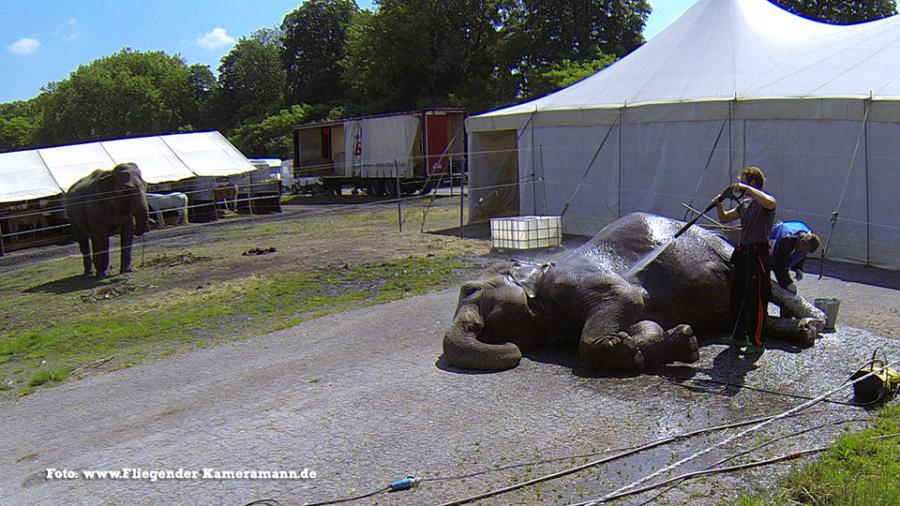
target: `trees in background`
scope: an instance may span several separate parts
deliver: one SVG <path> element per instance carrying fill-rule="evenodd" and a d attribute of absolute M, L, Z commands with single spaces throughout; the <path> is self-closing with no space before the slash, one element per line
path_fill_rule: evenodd
<path fill-rule="evenodd" d="M 345 99 L 347 86 L 341 74 L 340 62 L 344 57 L 346 40 L 353 16 L 360 11 L 353 0 L 310 0 L 285 16 L 281 26 L 283 34 L 281 61 L 286 73 L 287 82 L 286 97 L 292 103 L 338 104 Z"/>
<path fill-rule="evenodd" d="M 769 1 L 791 12 L 810 19 L 822 21 L 834 24 L 850 24 L 881 19 L 897 13 L 895 0 L 771 0 Z"/>
<path fill-rule="evenodd" d="M 647 0 L 381 0 L 376 11 L 360 10 L 353 0 L 309 0 L 285 15 L 280 27 L 260 30 L 240 40 L 222 60 L 216 77 L 207 65 L 187 65 L 179 55 L 125 49 L 80 67 L 65 80 L 47 85 L 40 96 L 28 101 L 0 104 L 0 151 L 105 139 L 209 129 L 220 130 L 249 157 L 289 155 L 288 135 L 293 124 L 326 118 L 401 111 L 423 107 L 460 106 L 473 113 L 540 96 L 587 77 L 633 50 L 643 42 L 642 30 L 651 9 Z M 769 0 L 793 12 L 832 23 L 850 23 L 879 18 L 896 13 L 896 0 L 855 1 L 837 0 Z"/>
<path fill-rule="evenodd" d="M 39 104 L 43 118 L 36 132 L 36 142 L 43 145 L 63 144 L 95 140 L 142 135 L 152 132 L 172 132 L 190 129 L 193 118 L 193 92 L 191 88 L 190 69 L 183 59 L 157 51 L 139 52 L 127 49 L 80 67 L 66 80 L 49 84 Z"/>
<path fill-rule="evenodd" d="M 360 10 L 353 0 L 308 0 L 285 16 L 279 28 L 262 29 L 240 40 L 222 60 L 216 77 L 206 65 L 187 65 L 180 56 L 124 50 L 81 67 L 66 79 L 46 86 L 42 95 L 30 101 L 0 108 L 0 151 L 105 139 L 207 129 L 219 129 L 249 156 L 287 155 L 290 125 L 324 118 L 411 110 L 422 107 L 461 106 L 474 113 L 548 92 L 591 74 L 643 42 L 641 32 L 649 10 L 646 0 L 381 0 L 376 11 Z"/>
<path fill-rule="evenodd" d="M 222 60 L 219 70 L 218 87 L 213 93 L 215 119 L 222 130 L 229 130 L 250 120 L 259 121 L 278 111 L 285 105 L 284 94 L 286 72 L 281 65 L 281 35 L 277 30 L 258 30 L 248 38 L 241 38 L 234 47 Z"/>

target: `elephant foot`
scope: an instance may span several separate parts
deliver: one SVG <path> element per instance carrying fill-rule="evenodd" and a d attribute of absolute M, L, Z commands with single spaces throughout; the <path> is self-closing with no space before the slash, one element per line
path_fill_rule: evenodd
<path fill-rule="evenodd" d="M 129 266 L 122 269 L 121 268 L 121 273 L 123 274 L 127 273 L 134 272 L 135 269 L 133 267 Z"/>
<path fill-rule="evenodd" d="M 773 318 L 769 317 L 766 323 L 766 336 L 796 344 L 803 347 L 809 347 L 813 346 L 820 329 L 824 324 L 823 320 L 809 317 L 800 319 L 790 318 Z"/>
<path fill-rule="evenodd" d="M 632 325 L 629 331 L 645 359 L 647 366 L 660 366 L 677 361 L 687 363 L 696 362 L 699 358 L 699 345 L 690 325 L 679 325 L 665 332 L 655 321 L 645 320 Z"/>
<path fill-rule="evenodd" d="M 637 342 L 626 332 L 616 332 L 615 334 L 594 338 L 583 336 L 579 344 L 579 356 L 589 367 L 607 371 L 630 372 L 642 372 L 647 365 Z"/>
<path fill-rule="evenodd" d="M 692 363 L 699 360 L 699 344 L 691 327 L 685 324 L 681 324 L 671 329 L 666 332 L 666 338 L 673 344 L 673 353 L 675 360 L 686 363 Z"/>
<path fill-rule="evenodd" d="M 802 343 L 805 347 L 811 347 L 815 344 L 815 340 L 821 332 L 825 325 L 825 321 L 815 318 L 802 318 L 799 323 L 800 328 L 804 329 L 804 333 Z"/>
<path fill-rule="evenodd" d="M 104 270 L 106 271 L 97 271 L 96 276 L 97 279 L 101 279 L 104 278 L 109 277 L 111 274 L 109 270 Z"/>

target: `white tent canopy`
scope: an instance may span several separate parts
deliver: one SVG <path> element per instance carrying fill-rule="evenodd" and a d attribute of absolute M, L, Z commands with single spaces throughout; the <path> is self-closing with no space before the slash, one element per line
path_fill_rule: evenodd
<path fill-rule="evenodd" d="M 113 140 L 0 154 L 0 203 L 42 198 L 64 193 L 72 184 L 97 169 L 109 169 L 119 163 L 134 162 L 140 169 L 143 177 L 149 184 L 182 180 L 194 177 L 218 177 L 248 172 L 255 169 L 246 158 L 217 131 Z"/>
<path fill-rule="evenodd" d="M 531 213 L 565 214 L 563 224 L 569 232 L 592 233 L 608 222 L 631 211 L 648 211 L 683 218 L 683 202 L 702 207 L 746 165 L 759 165 L 769 178 L 766 188 L 778 198 L 778 220 L 805 220 L 825 240 L 833 210 L 840 210 L 829 257 L 900 269 L 900 198 L 900 177 L 900 20 L 898 16 L 851 26 L 828 25 L 798 17 L 764 0 L 698 0 L 686 13 L 654 38 L 615 64 L 569 87 L 533 101 L 468 118 L 472 215 Z M 498 210 L 497 202 L 508 202 L 514 193 L 516 206 Z M 501 145 L 509 156 L 497 156 Z"/>

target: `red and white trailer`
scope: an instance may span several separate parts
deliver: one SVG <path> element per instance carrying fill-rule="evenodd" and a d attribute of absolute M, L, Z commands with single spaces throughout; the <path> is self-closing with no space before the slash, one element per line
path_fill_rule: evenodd
<path fill-rule="evenodd" d="M 319 178 L 329 191 L 339 194 L 344 187 L 352 187 L 376 195 L 396 195 L 398 187 L 402 194 L 410 194 L 417 191 L 426 193 L 438 184 L 447 183 L 452 178 L 460 181 L 465 169 L 465 110 L 443 108 L 325 121 L 298 125 L 293 128 L 294 165 L 294 179 Z"/>

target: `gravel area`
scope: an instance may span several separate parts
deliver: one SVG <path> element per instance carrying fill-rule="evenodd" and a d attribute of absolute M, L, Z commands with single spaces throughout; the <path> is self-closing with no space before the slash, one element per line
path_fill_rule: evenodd
<path fill-rule="evenodd" d="M 610 451 L 725 422 L 784 412 L 805 400 L 726 385 L 737 383 L 799 395 L 817 396 L 839 385 L 879 345 L 892 357 L 900 357 L 900 342 L 844 325 L 804 351 L 775 343 L 759 360 L 744 360 L 722 344 L 702 346 L 700 363 L 677 365 L 639 376 L 605 377 L 581 369 L 573 350 L 548 351 L 526 358 L 519 367 L 498 374 L 468 374 L 444 368 L 439 360 L 441 335 L 453 316 L 456 290 L 444 291 L 311 321 L 277 333 L 166 358 L 153 363 L 61 385 L 5 404 L 0 411 L 0 425 L 8 428 L 0 438 L 0 494 L 8 504 L 178 504 L 241 505 L 264 497 L 293 505 L 340 498 L 375 490 L 408 474 L 430 478 L 414 490 L 373 496 L 353 504 L 438 504 L 586 462 Z M 484 504 L 565 504 L 603 495 L 740 432 L 734 428 L 673 443 L 536 486 L 486 500 Z M 795 437 L 786 437 L 802 428 L 870 416 L 865 409 L 837 404 L 817 404 L 804 416 L 779 421 L 728 443 L 677 469 L 675 474 L 701 468 L 742 450 L 771 440 L 772 444 L 745 457 L 754 460 L 830 442 L 841 430 L 858 429 L 862 422 L 826 426 Z M 691 481 L 664 495 L 657 504 L 714 503 L 731 499 L 740 491 L 769 487 L 799 461 Z M 198 479 L 176 480 L 87 480 L 82 471 L 124 468 L 147 470 L 314 470 L 317 477 L 304 480 Z M 557 460 L 534 466 L 497 470 L 465 478 L 435 480 L 550 458 Z M 73 471 L 76 479 L 46 479 L 48 467 Z M 620 503 L 633 505 L 650 496 L 644 494 Z M 833 398 L 848 402 L 851 392 L 843 390 Z"/>

